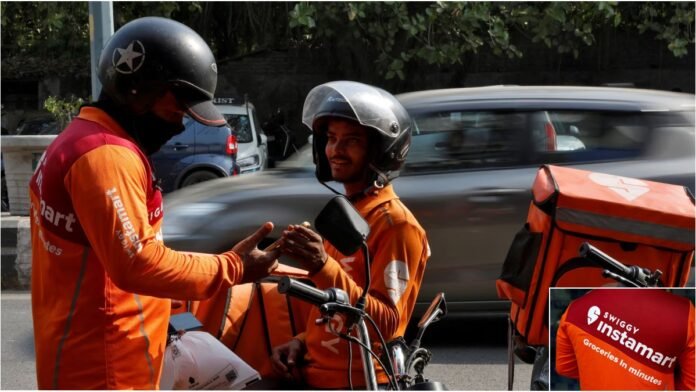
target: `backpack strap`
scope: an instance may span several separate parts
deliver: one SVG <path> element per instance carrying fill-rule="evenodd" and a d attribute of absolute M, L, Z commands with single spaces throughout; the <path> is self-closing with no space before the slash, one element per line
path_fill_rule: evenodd
<path fill-rule="evenodd" d="M 293 309 L 290 296 L 286 295 L 285 296 L 287 306 L 290 323 L 291 331 L 293 337 L 297 335 L 297 330 L 294 313 L 293 314 Z"/>
<path fill-rule="evenodd" d="M 269 353 L 272 353 L 272 348 L 285 343 L 294 337 L 299 329 L 296 322 L 291 297 L 277 292 L 277 282 L 263 280 L 259 285 L 259 301 L 266 340 L 269 349 Z M 271 318 L 272 325 L 268 323 Z"/>
<path fill-rule="evenodd" d="M 229 307 L 231 302 L 232 294 L 232 287 L 228 287 L 227 294 L 224 308 L 221 310 L 223 310 L 223 314 L 222 314 L 220 327 L 216 336 L 218 340 L 222 340 L 221 339 L 227 319 L 227 314 L 229 311 Z"/>
<path fill-rule="evenodd" d="M 270 336 L 270 327 L 268 324 L 266 313 L 267 311 L 264 300 L 263 290 L 262 283 L 254 283 L 256 292 L 258 293 L 260 308 L 260 313 L 263 325 L 263 330 L 269 357 L 272 355 L 272 348 L 273 348 Z"/>
<path fill-rule="evenodd" d="M 245 314 L 241 322 L 239 327 L 236 332 L 236 338 L 233 344 L 231 345 L 232 351 L 235 351 L 239 342 L 247 320 L 249 312 L 245 312 Z M 250 286 L 244 285 L 239 285 L 234 288 L 245 288 L 243 289 L 249 288 L 247 308 L 248 310 L 252 306 L 255 294 L 254 286 L 257 285 L 255 283 Z M 227 312 L 228 309 L 224 309 Z M 224 316 L 226 317 L 226 312 Z"/>

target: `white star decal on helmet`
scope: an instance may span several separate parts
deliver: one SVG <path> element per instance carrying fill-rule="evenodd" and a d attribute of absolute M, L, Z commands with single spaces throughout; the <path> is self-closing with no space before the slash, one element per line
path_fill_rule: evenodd
<path fill-rule="evenodd" d="M 145 50 L 141 42 L 136 40 L 130 43 L 126 49 L 118 48 L 115 49 L 112 56 L 112 62 L 115 70 L 120 73 L 125 74 L 131 74 L 137 71 L 141 67 L 145 60 Z"/>

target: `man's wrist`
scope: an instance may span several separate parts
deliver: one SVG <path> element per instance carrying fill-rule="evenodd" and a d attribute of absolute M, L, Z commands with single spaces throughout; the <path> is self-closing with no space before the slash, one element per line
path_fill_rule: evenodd
<path fill-rule="evenodd" d="M 308 272 L 310 276 L 315 274 L 322 270 L 327 263 L 328 259 L 328 255 L 327 254 L 322 263 L 321 264 L 317 263 L 315 263 L 311 271 L 310 269 Z"/>

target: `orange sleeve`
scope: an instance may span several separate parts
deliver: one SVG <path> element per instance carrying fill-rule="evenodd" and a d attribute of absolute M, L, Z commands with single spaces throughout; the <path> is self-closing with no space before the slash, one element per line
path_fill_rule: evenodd
<path fill-rule="evenodd" d="M 84 155 L 75 162 L 64 179 L 64 183 L 70 194 L 79 223 L 83 228 L 92 248 L 112 281 L 121 289 L 139 294 L 176 299 L 204 299 L 212 295 L 222 287 L 233 285 L 241 280 L 243 268 L 240 258 L 231 251 L 218 255 L 189 254 L 177 252 L 168 248 L 162 243 L 161 236 L 149 223 L 146 202 L 147 173 L 140 158 L 132 151 L 122 146 L 107 145 L 95 149 Z"/>
<path fill-rule="evenodd" d="M 395 333 L 412 308 L 418 293 L 427 257 L 427 242 L 416 226 L 404 221 L 379 232 L 379 237 L 373 240 L 379 245 L 371 261 L 371 283 L 366 300 L 366 311 L 371 316 L 386 339 L 391 338 Z M 323 268 L 311 277 L 319 288 L 337 287 L 342 289 L 348 293 L 351 303 L 355 303 L 363 291 L 341 267 L 340 263 L 329 257 Z"/>
<path fill-rule="evenodd" d="M 689 324 L 688 326 L 686 346 L 684 350 L 678 359 L 679 368 L 675 378 L 675 388 L 678 390 L 687 390 L 694 391 L 696 388 L 695 376 L 696 368 L 696 359 L 695 328 L 694 305 L 690 303 L 689 315 L 688 320 Z"/>
<path fill-rule="evenodd" d="M 303 331 L 294 336 L 294 339 L 296 339 L 305 344 L 306 340 L 306 331 Z"/>
<path fill-rule="evenodd" d="M 561 318 L 559 327 L 556 336 L 556 357 L 555 364 L 556 372 L 560 375 L 578 380 L 579 376 L 577 361 L 573 346 L 568 331 L 570 324 L 566 321 L 566 317 L 570 308 L 568 308 Z"/>

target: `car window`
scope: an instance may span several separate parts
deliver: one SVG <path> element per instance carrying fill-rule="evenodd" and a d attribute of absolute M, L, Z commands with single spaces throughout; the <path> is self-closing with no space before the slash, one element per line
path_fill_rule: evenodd
<path fill-rule="evenodd" d="M 253 141 L 253 137 L 248 115 L 246 114 L 223 114 L 230 127 L 237 138 L 238 143 L 248 143 Z"/>
<path fill-rule="evenodd" d="M 533 134 L 539 134 L 539 130 L 553 140 L 545 144 L 541 143 L 534 143 L 537 160 L 545 162 L 566 162 L 623 159 L 638 156 L 644 148 L 649 135 L 650 123 L 647 113 L 629 112 L 575 111 L 547 111 L 542 119 L 536 121 Z"/>
<path fill-rule="evenodd" d="M 169 139 L 166 143 L 167 145 L 184 144 L 190 144 L 193 146 L 195 142 L 195 137 L 196 131 L 202 127 L 202 125 L 194 120 L 186 114 L 183 119 L 184 130 L 180 133 L 176 135 Z"/>
<path fill-rule="evenodd" d="M 405 168 L 405 172 L 428 171 L 506 166 L 516 163 L 520 159 L 525 132 L 526 114 L 518 112 L 486 111 L 445 111 L 413 115 L 414 126 L 411 145 Z"/>

